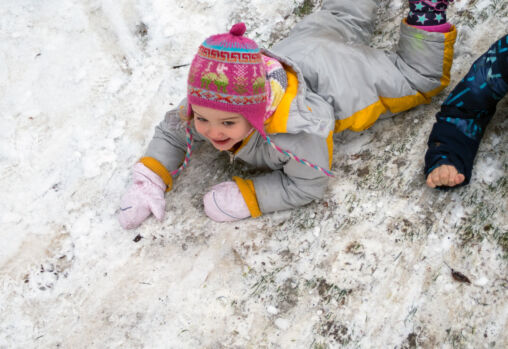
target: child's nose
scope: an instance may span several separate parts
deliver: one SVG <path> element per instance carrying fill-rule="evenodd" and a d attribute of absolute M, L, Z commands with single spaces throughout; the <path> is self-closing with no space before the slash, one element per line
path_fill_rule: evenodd
<path fill-rule="evenodd" d="M 209 130 L 209 137 L 212 138 L 217 138 L 223 135 L 222 131 L 217 127 L 210 127 Z"/>

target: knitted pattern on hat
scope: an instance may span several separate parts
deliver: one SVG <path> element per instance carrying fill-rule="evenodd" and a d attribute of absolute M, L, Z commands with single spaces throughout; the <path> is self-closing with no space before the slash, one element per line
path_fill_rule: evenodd
<path fill-rule="evenodd" d="M 454 0 L 423 0 L 415 1 L 409 0 L 410 11 L 407 18 L 407 23 L 411 25 L 422 26 L 432 26 L 445 24 L 447 22 L 446 17 L 446 10 L 449 2 L 451 2 Z"/>
<path fill-rule="evenodd" d="M 187 93 L 189 106 L 188 110 L 189 116 L 193 112 L 190 106 L 194 104 L 228 112 L 240 113 L 264 138 L 266 136 L 263 126 L 264 117 L 268 101 L 269 85 L 266 79 L 266 73 L 259 47 L 254 41 L 243 36 L 246 30 L 244 22 L 233 25 L 229 33 L 214 35 L 206 39 L 201 45 L 191 64 L 188 79 L 188 89 Z"/>

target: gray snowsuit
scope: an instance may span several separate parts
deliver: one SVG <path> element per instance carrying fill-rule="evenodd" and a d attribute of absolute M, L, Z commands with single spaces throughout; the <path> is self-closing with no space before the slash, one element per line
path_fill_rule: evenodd
<path fill-rule="evenodd" d="M 429 101 L 435 95 L 448 85 L 456 32 L 454 27 L 447 33 L 427 32 L 408 25 L 403 21 L 400 32 L 400 38 L 396 52 L 387 52 L 369 47 L 377 1 L 369 0 L 325 0 L 322 9 L 306 17 L 296 25 L 287 38 L 279 42 L 270 50 L 263 50 L 263 54 L 276 58 L 283 64 L 287 72 L 289 84 L 284 98 L 265 128 L 274 144 L 326 169 L 330 169 L 333 146 L 332 133 L 348 129 L 358 132 L 369 127 L 382 115 L 392 115 Z M 233 156 L 257 168 L 272 170 L 249 180 L 235 178 L 253 217 L 264 213 L 298 207 L 323 197 L 327 184 L 327 177 L 323 173 L 296 161 L 272 148 L 260 134 L 256 132 L 245 140 Z M 186 149 L 186 137 L 179 116 L 186 104 L 185 99 L 180 106 L 167 113 L 164 119 L 156 128 L 154 137 L 141 161 L 164 179 L 169 186 L 168 173 L 178 168 L 184 157 Z M 204 140 L 194 131 L 196 145 Z"/>

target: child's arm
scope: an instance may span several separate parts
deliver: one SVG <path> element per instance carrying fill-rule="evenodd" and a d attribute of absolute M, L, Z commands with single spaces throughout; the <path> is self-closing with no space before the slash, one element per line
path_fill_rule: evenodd
<path fill-rule="evenodd" d="M 508 36 L 504 36 L 490 47 L 481 57 L 476 60 L 467 74 L 449 95 L 441 107 L 441 111 L 436 116 L 436 121 L 429 137 L 428 148 L 425 158 L 425 171 L 428 187 L 464 185 L 470 181 L 474 159 L 486 127 L 495 112 L 497 103 L 508 91 Z"/>
<path fill-rule="evenodd" d="M 314 200 L 322 198 L 327 187 L 328 179 L 326 175 L 293 160 L 289 160 L 282 170 L 279 170 L 254 178 L 253 181 L 260 212 L 264 213 L 300 207 L 309 203 Z"/>
<path fill-rule="evenodd" d="M 299 207 L 309 203 L 313 200 L 322 198 L 325 192 L 328 181 L 328 177 L 322 172 L 299 162 L 284 154 L 279 153 L 265 142 L 262 147 L 256 151 L 256 156 L 263 162 L 264 166 L 274 170 L 256 177 L 251 180 L 246 180 L 236 177 L 234 178 L 240 189 L 253 217 L 265 213 Z M 298 134 L 278 134 L 271 137 L 272 141 L 283 149 L 290 149 L 295 154 L 327 170 L 330 168 L 330 158 L 328 153 L 332 151 L 331 138 L 327 139 L 318 136 L 305 133 Z"/>
<path fill-rule="evenodd" d="M 184 160 L 188 145 L 186 133 L 186 122 L 183 120 L 186 115 L 186 99 L 184 99 L 177 108 L 167 112 L 164 118 L 155 129 L 154 135 L 144 155 L 139 161 L 153 171 L 162 178 L 168 187 L 168 192 L 172 188 L 172 177 L 171 172 L 177 170 Z M 193 132 L 193 149 L 202 143 L 203 139 L 197 132 Z"/>
<path fill-rule="evenodd" d="M 204 203 L 205 211 L 210 218 L 219 222 L 239 220 L 250 216 L 257 217 L 264 213 L 299 207 L 304 205 L 315 199 L 321 199 L 324 195 L 328 180 L 327 174 L 301 163 L 287 155 L 279 152 L 267 143 L 259 134 L 256 139 L 252 139 L 242 152 L 238 153 L 239 158 L 259 168 L 268 168 L 273 171 L 248 179 L 233 176 L 234 182 L 224 182 L 213 187 L 204 197 Z M 332 151 L 333 141 L 331 136 L 326 139 L 302 132 L 298 134 L 281 134 L 271 135 L 271 141 L 284 149 L 289 149 L 300 157 L 328 171 L 331 159 L 329 155 Z"/>
<path fill-rule="evenodd" d="M 161 123 L 156 127 L 154 136 L 145 154 L 134 167 L 132 173 L 132 182 L 128 190 L 122 197 L 120 205 L 119 222 L 124 229 L 132 229 L 137 227 L 153 213 L 158 220 L 162 220 L 165 206 L 164 193 L 172 188 L 172 172 L 178 168 L 184 159 L 188 145 L 186 134 L 186 123 L 180 119 L 180 114 L 186 109 L 180 107 L 185 105 L 185 99 L 180 106 L 167 113 Z M 202 140 L 199 136 L 193 134 L 195 140 Z"/>

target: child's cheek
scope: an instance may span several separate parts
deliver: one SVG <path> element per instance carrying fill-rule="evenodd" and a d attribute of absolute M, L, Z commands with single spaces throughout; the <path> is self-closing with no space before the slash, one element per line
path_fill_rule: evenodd
<path fill-rule="evenodd" d="M 203 131 L 202 128 L 201 123 L 197 122 L 195 122 L 195 126 L 194 124 L 196 130 L 199 134 L 203 135 Z"/>

